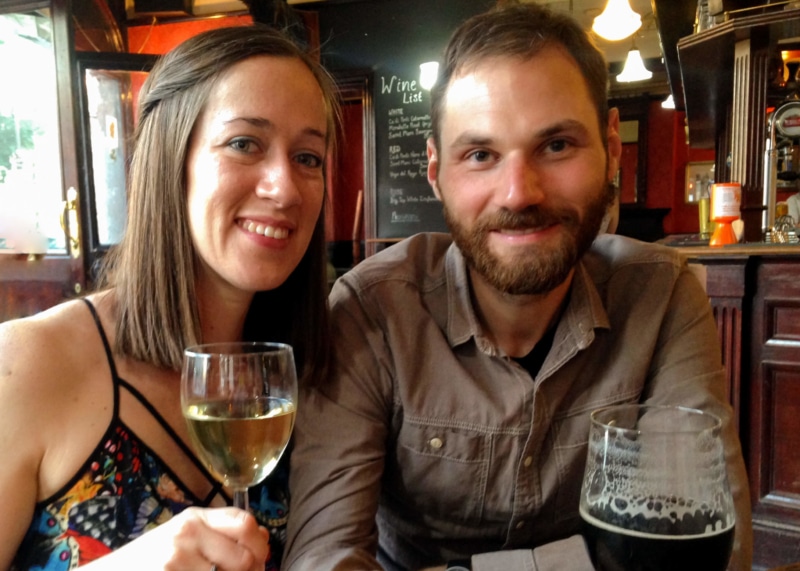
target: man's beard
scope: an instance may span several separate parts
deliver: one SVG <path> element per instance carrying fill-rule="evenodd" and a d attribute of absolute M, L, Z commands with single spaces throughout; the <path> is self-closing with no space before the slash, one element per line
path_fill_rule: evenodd
<path fill-rule="evenodd" d="M 480 217 L 472 229 L 465 228 L 452 214 L 443 201 L 445 219 L 455 242 L 463 254 L 469 266 L 497 290 L 512 295 L 536 295 L 550 292 L 564 281 L 596 237 L 604 216 L 615 195 L 615 188 L 609 182 L 586 204 L 585 217 L 581 220 L 578 212 L 568 207 L 555 207 L 547 208 L 532 206 L 518 212 L 502 209 L 496 213 Z M 533 244 L 520 248 L 520 253 L 504 262 L 489 249 L 488 238 L 491 231 L 505 230 L 541 229 L 556 224 L 561 225 L 556 246 Z"/>

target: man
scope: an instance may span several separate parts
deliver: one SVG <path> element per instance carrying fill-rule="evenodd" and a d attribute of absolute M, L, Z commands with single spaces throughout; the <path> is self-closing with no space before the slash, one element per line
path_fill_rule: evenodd
<path fill-rule="evenodd" d="M 498 8 L 464 22 L 450 40 L 441 77 L 432 94 L 433 135 L 428 144 L 428 178 L 443 206 L 451 234 L 419 234 L 363 262 L 335 285 L 330 298 L 335 331 L 335 368 L 328 382 L 306 393 L 299 405 L 290 487 L 293 512 L 289 525 L 287 568 L 307 570 L 420 569 L 436 565 L 479 570 L 547 569 L 592 570 L 580 532 L 579 499 L 591 410 L 623 401 L 686 405 L 711 411 L 723 417 L 727 460 L 737 505 L 735 569 L 749 569 L 751 549 L 749 499 L 742 457 L 725 394 L 715 325 L 704 291 L 675 252 L 610 234 L 596 237 L 615 192 L 610 184 L 621 157 L 618 111 L 607 109 L 607 69 L 603 57 L 573 20 L 531 3 Z"/>

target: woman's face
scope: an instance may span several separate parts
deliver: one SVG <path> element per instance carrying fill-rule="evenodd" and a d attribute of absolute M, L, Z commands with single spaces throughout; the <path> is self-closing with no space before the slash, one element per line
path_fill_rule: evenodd
<path fill-rule="evenodd" d="M 242 61 L 231 67 L 214 86 L 205 108 L 198 118 L 189 142 L 186 167 L 188 215 L 191 236 L 200 261 L 199 281 L 205 287 L 251 293 L 279 287 L 297 266 L 307 249 L 319 217 L 324 195 L 323 163 L 326 155 L 327 117 L 322 91 L 310 70 L 299 60 L 287 57 L 255 56 Z"/>

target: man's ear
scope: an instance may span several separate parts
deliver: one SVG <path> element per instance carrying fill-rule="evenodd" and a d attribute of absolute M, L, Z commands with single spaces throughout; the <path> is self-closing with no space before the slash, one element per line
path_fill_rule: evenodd
<path fill-rule="evenodd" d="M 620 123 L 619 112 L 618 108 L 610 108 L 608 115 L 608 124 L 606 134 L 607 141 L 608 163 L 607 181 L 612 181 L 615 177 L 620 165 L 622 149 L 622 144 L 619 132 Z"/>
<path fill-rule="evenodd" d="M 435 142 L 432 136 L 427 139 L 427 157 L 428 159 L 427 174 L 428 181 L 436 197 L 441 201 L 441 197 L 437 181 L 438 169 L 438 164 L 439 160 Z"/>

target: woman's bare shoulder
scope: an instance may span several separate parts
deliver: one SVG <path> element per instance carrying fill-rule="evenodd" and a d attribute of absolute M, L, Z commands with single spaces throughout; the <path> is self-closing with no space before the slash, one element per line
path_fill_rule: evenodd
<path fill-rule="evenodd" d="M 12 390 L 16 391 L 54 389 L 78 369 L 83 369 L 95 357 L 100 340 L 97 329 L 85 303 L 74 299 L 32 316 L 0 323 L 0 391 Z"/>

